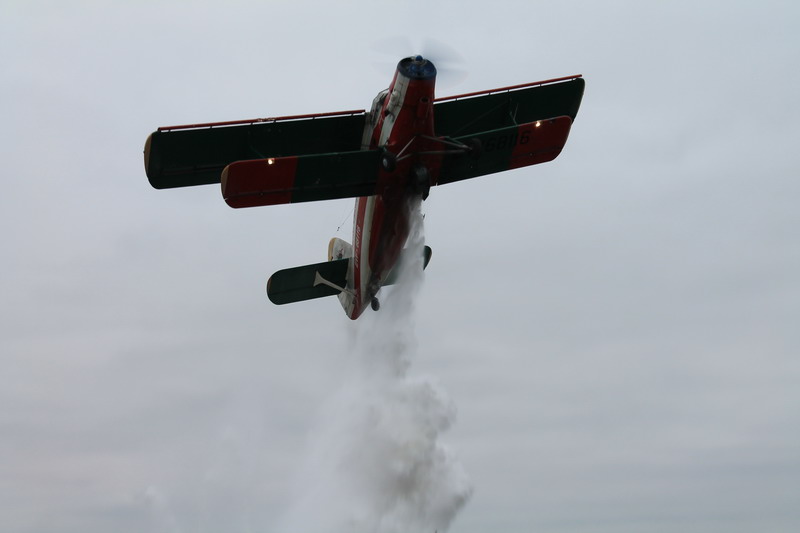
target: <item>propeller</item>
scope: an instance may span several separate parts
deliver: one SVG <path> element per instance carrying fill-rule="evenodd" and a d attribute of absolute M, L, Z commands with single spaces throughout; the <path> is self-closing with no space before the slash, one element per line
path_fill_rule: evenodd
<path fill-rule="evenodd" d="M 433 63 L 437 70 L 437 86 L 452 87 L 458 85 L 466 79 L 468 73 L 463 67 L 464 61 L 463 56 L 454 48 L 441 41 L 430 38 L 413 40 L 406 36 L 395 36 L 382 39 L 373 43 L 372 50 L 381 57 L 372 63 L 384 72 L 393 70 L 399 60 L 403 58 L 419 55 Z"/>

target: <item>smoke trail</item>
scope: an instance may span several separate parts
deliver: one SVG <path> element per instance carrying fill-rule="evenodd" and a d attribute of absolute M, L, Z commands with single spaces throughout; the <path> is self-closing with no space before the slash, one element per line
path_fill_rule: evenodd
<path fill-rule="evenodd" d="M 445 531 L 470 497 L 472 489 L 464 469 L 438 438 L 455 422 L 456 408 L 434 379 L 409 376 L 409 369 L 416 347 L 413 338 L 413 306 L 422 282 L 423 232 L 419 202 L 412 209 L 412 228 L 398 283 L 389 291 L 382 289 L 382 311 L 363 318 L 355 340 L 356 364 L 347 383 L 326 407 L 322 426 L 315 433 L 312 452 L 300 481 L 301 493 L 279 529 L 283 533 L 396 533 Z"/>

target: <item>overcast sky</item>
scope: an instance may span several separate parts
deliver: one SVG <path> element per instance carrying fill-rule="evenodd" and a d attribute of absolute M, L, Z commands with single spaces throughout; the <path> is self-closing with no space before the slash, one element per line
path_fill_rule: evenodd
<path fill-rule="evenodd" d="M 437 2 L 4 1 L 0 6 L 0 148 L 5 171 L 0 240 L 0 530 L 24 533 L 179 532 L 420 531 L 448 522 L 452 532 L 794 532 L 800 530 L 800 156 L 797 149 L 800 114 L 800 8 L 796 2 Z M 216 186 L 156 192 L 146 181 L 141 154 L 145 139 L 157 126 L 365 108 L 390 81 L 397 59 L 431 48 L 430 37 L 458 51 L 466 78 L 437 88 L 440 96 L 581 73 L 587 81 L 585 97 L 566 148 L 555 162 L 435 188 L 424 205 L 424 238 L 434 253 L 421 287 L 388 298 L 383 310 L 351 323 L 334 298 L 278 307 L 267 301 L 263 284 L 274 270 L 324 260 L 330 236 L 350 240 L 352 200 L 238 210 L 226 207 Z M 383 434 L 347 432 L 367 407 L 395 437 L 408 434 L 438 461 L 416 504 L 447 507 L 455 518 L 419 518 L 419 507 L 372 509 L 369 475 L 415 456 Z M 388 378 L 369 361 L 403 367 Z M 388 443 L 386 456 L 369 452 Z"/>

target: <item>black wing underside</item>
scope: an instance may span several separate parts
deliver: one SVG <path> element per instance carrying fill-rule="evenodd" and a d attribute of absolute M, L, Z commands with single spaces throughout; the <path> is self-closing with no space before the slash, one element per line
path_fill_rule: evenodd
<path fill-rule="evenodd" d="M 353 115 L 296 120 L 263 122 L 217 127 L 208 127 L 193 129 L 160 129 L 152 133 L 147 140 L 145 148 L 145 159 L 146 173 L 152 186 L 159 189 L 219 183 L 222 170 L 229 164 L 236 161 L 291 156 L 357 151 L 360 147 L 365 118 L 364 113 Z"/>
<path fill-rule="evenodd" d="M 514 90 L 437 102 L 434 107 L 436 135 L 448 137 L 461 137 L 555 117 L 568 116 L 574 121 L 581 103 L 585 83 L 583 78 L 577 77 L 569 81 Z"/>

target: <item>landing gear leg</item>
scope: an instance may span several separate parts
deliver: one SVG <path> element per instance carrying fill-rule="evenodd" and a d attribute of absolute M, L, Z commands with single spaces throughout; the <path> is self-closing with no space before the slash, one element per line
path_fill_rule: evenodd
<path fill-rule="evenodd" d="M 377 294 L 380 289 L 380 281 L 374 274 L 367 288 L 367 294 L 371 296 L 370 299 L 370 304 L 373 311 L 378 311 L 380 308 L 380 303 L 377 297 Z"/>
<path fill-rule="evenodd" d="M 422 200 L 426 200 L 429 194 L 431 185 L 430 182 L 431 178 L 430 173 L 427 168 L 421 165 L 416 165 L 413 169 L 413 174 L 412 187 L 415 193 L 421 196 Z"/>

